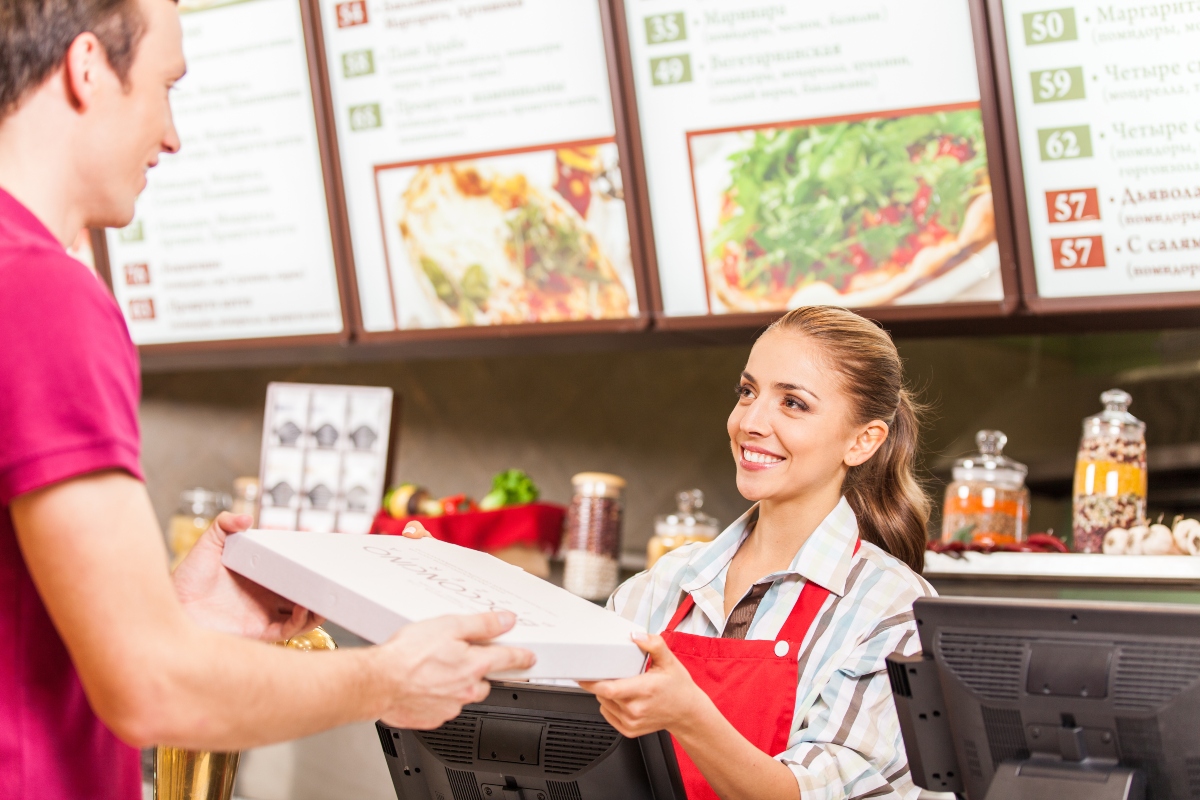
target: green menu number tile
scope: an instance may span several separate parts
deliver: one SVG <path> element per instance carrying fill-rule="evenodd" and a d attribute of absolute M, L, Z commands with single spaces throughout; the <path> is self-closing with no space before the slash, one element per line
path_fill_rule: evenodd
<path fill-rule="evenodd" d="M 1031 77 L 1034 103 L 1047 103 L 1085 98 L 1085 84 L 1082 67 L 1063 68 L 1033 71 Z"/>
<path fill-rule="evenodd" d="M 1027 46 L 1077 40 L 1077 28 L 1074 8 L 1068 7 L 1023 14 L 1024 33 Z"/>
<path fill-rule="evenodd" d="M 1042 129 L 1038 130 L 1040 154 L 1043 161 L 1054 161 L 1093 157 L 1093 151 L 1089 125 Z"/>
<path fill-rule="evenodd" d="M 375 68 L 372 49 L 343 53 L 342 58 L 343 74 L 347 79 L 376 73 Z"/>
<path fill-rule="evenodd" d="M 651 45 L 686 40 L 687 36 L 684 12 L 673 12 L 649 16 L 644 19 L 646 38 L 647 43 Z"/>
<path fill-rule="evenodd" d="M 689 55 L 684 54 L 671 56 L 650 59 L 650 67 L 653 86 L 673 85 L 692 82 L 693 78 Z"/>
<path fill-rule="evenodd" d="M 352 131 L 359 131 L 382 127 L 382 115 L 379 103 L 371 103 L 353 106 L 349 107 L 350 125 Z"/>
<path fill-rule="evenodd" d="M 136 219 L 127 226 L 118 230 L 118 239 L 123 243 L 131 243 L 144 241 L 145 236 L 143 223 L 140 219 Z"/>

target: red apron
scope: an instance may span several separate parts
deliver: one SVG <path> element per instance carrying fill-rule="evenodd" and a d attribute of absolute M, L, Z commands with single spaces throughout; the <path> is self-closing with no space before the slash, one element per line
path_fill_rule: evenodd
<path fill-rule="evenodd" d="M 810 580 L 805 585 L 775 641 L 727 639 L 681 633 L 674 631 L 696 604 L 690 594 L 686 596 L 662 635 L 668 647 L 686 668 L 697 685 L 706 693 L 729 722 L 749 741 L 768 755 L 774 756 L 786 750 L 795 710 L 801 644 L 830 592 Z M 718 796 L 676 740 L 675 750 L 688 800 L 718 800 Z"/>

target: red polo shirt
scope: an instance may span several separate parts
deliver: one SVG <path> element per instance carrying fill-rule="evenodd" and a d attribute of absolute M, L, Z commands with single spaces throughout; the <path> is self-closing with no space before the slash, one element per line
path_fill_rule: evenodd
<path fill-rule="evenodd" d="M 118 741 L 93 713 L 84 694 L 77 673 L 29 575 L 16 540 L 10 510 L 13 499 L 25 493 L 95 471 L 118 468 L 142 480 L 139 462 L 140 441 L 137 414 L 140 386 L 138 358 L 118 306 L 101 282 L 84 266 L 70 257 L 40 221 L 13 197 L 0 188 L 0 800 L 134 800 L 141 797 L 138 751 Z M 82 534 L 91 520 L 79 519 Z"/>

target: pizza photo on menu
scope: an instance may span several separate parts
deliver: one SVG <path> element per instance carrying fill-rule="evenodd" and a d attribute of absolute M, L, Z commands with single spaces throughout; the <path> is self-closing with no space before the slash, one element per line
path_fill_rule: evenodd
<path fill-rule="evenodd" d="M 502 325 L 616 319 L 638 315 L 626 215 L 615 143 L 558 145 L 533 151 L 377 168 L 376 175 L 394 303 L 402 328 Z"/>
<path fill-rule="evenodd" d="M 978 107 L 806 123 L 789 123 L 744 130 L 690 133 L 689 144 L 711 310 L 715 313 L 765 312 L 819 304 L 853 307 L 997 300 L 1003 298 L 983 126 Z"/>

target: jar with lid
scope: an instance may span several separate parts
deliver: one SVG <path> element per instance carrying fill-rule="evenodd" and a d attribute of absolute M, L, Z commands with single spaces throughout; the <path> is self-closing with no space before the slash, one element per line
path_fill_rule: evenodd
<path fill-rule="evenodd" d="M 619 561 L 623 516 L 625 480 L 615 475 L 595 472 L 577 474 L 572 479 L 574 495 L 567 513 L 564 543 L 564 588 L 577 595 L 593 601 L 604 601 L 616 588 L 619 576 Z"/>
<path fill-rule="evenodd" d="M 235 514 L 242 514 L 252 516 L 257 524 L 261 493 L 261 484 L 258 476 L 243 476 L 234 480 L 232 500 L 230 511 Z"/>
<path fill-rule="evenodd" d="M 1008 440 L 1003 431 L 981 430 L 975 436 L 978 452 L 956 460 L 952 471 L 953 481 L 946 487 L 943 513 L 942 542 L 961 541 L 989 545 L 1015 544 L 1026 538 L 1031 495 L 1024 482 L 1029 471 L 1026 466 L 1003 455 L 1002 451 Z"/>
<path fill-rule="evenodd" d="M 646 569 L 651 568 L 657 560 L 667 553 L 682 546 L 696 542 L 707 542 L 713 540 L 719 532 L 718 524 L 715 518 L 701 511 L 704 501 L 703 492 L 697 488 L 680 492 L 676 495 L 677 509 L 675 513 L 655 516 L 655 531 L 648 544 Z"/>
<path fill-rule="evenodd" d="M 1145 424 L 1127 411 L 1132 399 L 1128 393 L 1114 388 L 1100 395 L 1105 408 L 1101 413 L 1085 419 L 1075 470 L 1073 497 L 1073 528 L 1074 550 L 1085 553 L 1101 553 L 1105 534 L 1114 527 L 1129 528 L 1144 519 L 1147 487 Z"/>
<path fill-rule="evenodd" d="M 182 561 L 214 519 L 220 512 L 229 508 L 231 501 L 229 495 L 200 488 L 181 491 L 179 508 L 168 521 L 167 543 L 172 557 L 171 566 L 172 570 Z"/>

